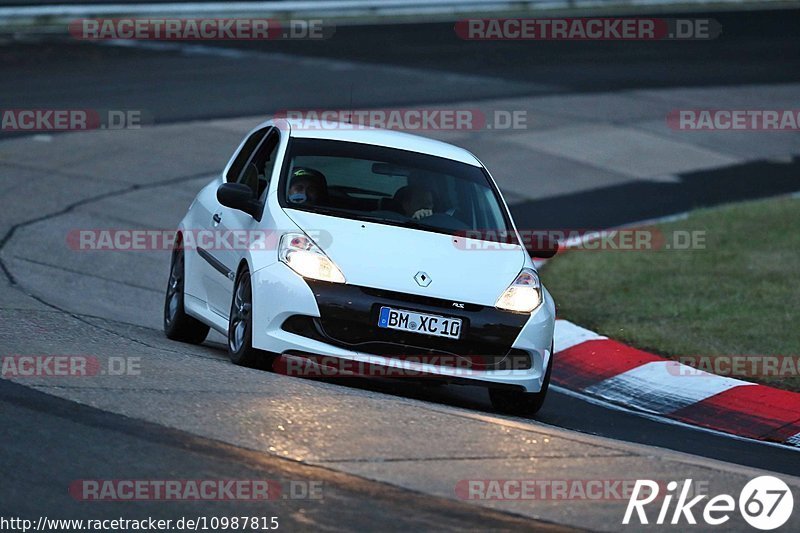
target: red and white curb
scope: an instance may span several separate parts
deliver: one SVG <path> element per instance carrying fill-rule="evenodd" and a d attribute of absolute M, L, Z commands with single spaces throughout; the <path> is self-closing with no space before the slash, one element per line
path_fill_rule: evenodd
<path fill-rule="evenodd" d="M 555 328 L 555 361 L 553 367 L 552 382 L 560 387 L 633 410 L 655 415 L 686 424 L 747 438 L 796 446 L 800 446 L 800 394 L 700 371 L 677 362 L 630 347 L 564 320 L 558 319 Z"/>

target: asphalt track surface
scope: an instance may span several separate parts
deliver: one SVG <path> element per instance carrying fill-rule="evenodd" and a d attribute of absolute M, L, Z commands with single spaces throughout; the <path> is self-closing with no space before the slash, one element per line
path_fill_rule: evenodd
<path fill-rule="evenodd" d="M 340 529 L 368 530 L 391 517 L 387 530 L 463 530 L 479 524 L 488 529 L 562 531 L 566 529 L 489 510 L 478 509 L 459 502 L 417 494 L 324 469 L 306 466 L 150 424 L 64 401 L 3 380 L 0 384 L 0 418 L 5 431 L 4 461 L 23 465 L 38 457 L 38 463 L 29 468 L 3 470 L 5 487 L 13 487 L 13 494 L 5 494 L 1 516 L 37 516 L 47 509 L 60 516 L 78 517 L 83 514 L 86 504 L 73 498 L 64 491 L 51 491 L 49 487 L 66 487 L 76 479 L 104 479 L 109 465 L 118 465 L 114 470 L 121 479 L 182 479 L 188 475 L 195 479 L 267 479 L 312 480 L 323 483 L 324 499 L 296 501 L 278 499 L 267 502 L 204 502 L 202 508 L 196 502 L 181 502 L 159 509 L 158 518 L 176 521 L 182 517 L 213 516 L 278 516 L 281 530 L 331 530 L 337 523 Z M 140 517 L 136 504 L 112 502 L 91 515 L 97 518 Z"/>
<path fill-rule="evenodd" d="M 715 18 L 723 27 L 721 36 L 711 41 L 505 42 L 465 41 L 456 37 L 451 23 L 340 27 L 330 40 L 219 43 L 254 55 L 241 62 L 222 55 L 192 55 L 190 62 L 180 53 L 156 55 L 141 49 L 102 49 L 72 40 L 50 43 L 8 43 L 1 49 L 5 75 L 0 83 L 0 97 L 30 107 L 64 104 L 94 108 L 127 108 L 148 110 L 160 123 L 168 122 L 265 114 L 288 108 L 368 107 L 457 102 L 506 96 L 603 92 L 642 88 L 719 86 L 756 83 L 775 84 L 800 81 L 800 43 L 796 37 L 796 23 L 800 10 L 781 10 L 760 12 L 675 14 L 668 17 Z M 353 61 L 387 67 L 383 70 L 348 68 L 345 64 L 335 77 L 314 62 L 313 58 Z M 401 69 L 428 69 L 431 78 L 421 84 Z M 51 85 L 57 79 L 60 89 L 54 95 Z M 290 54 L 280 62 L 279 54 Z"/>
<path fill-rule="evenodd" d="M 176 384 L 198 379 L 198 404 L 163 391 L 163 402 L 155 405 L 143 389 L 141 412 L 132 406 L 138 397 L 113 384 L 70 392 L 71 385 L 35 384 L 42 390 L 106 409 L 101 411 L 0 380 L 0 414 L 6 433 L 1 473 L 9 480 L 0 509 L 2 516 L 48 514 L 71 518 L 89 511 L 65 495 L 69 481 L 84 478 L 241 478 L 318 479 L 326 483 L 325 504 L 306 501 L 276 502 L 269 510 L 297 528 L 366 529 L 389 518 L 394 529 L 519 528 L 520 518 L 449 498 L 445 491 L 424 490 L 369 469 L 378 463 L 357 444 L 375 437 L 358 426 L 377 414 L 373 407 L 359 414 L 359 402 L 379 402 L 400 416 L 408 403 L 434 417 L 471 412 L 503 427 L 479 389 L 451 387 L 432 388 L 392 382 L 345 382 L 321 385 L 227 366 L 219 343 L 196 349 L 170 343 L 157 332 L 157 318 L 143 314 L 159 307 L 166 258 L 78 258 L 78 272 L 92 270 L 93 278 L 74 280 L 66 274 L 52 275 L 44 266 L 75 263 L 53 247 L 65 227 L 109 227 L 111 220 L 134 225 L 137 217 L 154 228 L 173 224 L 204 179 L 222 166 L 225 151 L 216 145 L 203 154 L 204 137 L 185 141 L 197 160 L 189 170 L 153 145 L 150 150 L 163 161 L 136 161 L 121 148 L 118 162 L 104 153 L 86 177 L 69 167 L 69 153 L 91 155 L 90 146 L 35 143 L 26 138 L 11 138 L 3 151 L 3 266 L 11 284 L 3 289 L 3 353 L 136 353 L 136 347 L 178 358 Z M 233 62 L 221 52 L 188 56 L 183 51 L 112 47 L 61 40 L 8 41 L 0 50 L 4 75 L 0 83 L 2 106 L 148 109 L 156 124 L 256 115 L 293 107 L 363 107 L 445 103 L 485 99 L 654 88 L 791 83 L 800 79 L 800 44 L 790 29 L 796 11 L 711 15 L 723 24 L 723 37 L 711 43 L 535 43 L 463 43 L 442 32 L 443 25 L 340 28 L 333 40 L 322 43 L 266 43 L 270 50 L 236 45 L 246 60 Z M 206 376 L 191 376 L 194 369 L 218 373 L 221 380 L 242 380 L 298 396 L 309 410 L 317 402 L 344 402 L 353 415 L 336 436 L 364 455 L 362 470 L 349 468 L 360 459 L 329 460 L 328 468 L 278 457 L 245 440 L 225 439 L 225 432 L 190 431 L 183 422 L 167 423 L 173 400 L 176 414 L 197 410 L 198 421 L 214 421 L 214 410 L 230 414 L 236 411 L 205 393 L 214 383 Z M 697 173 L 678 187 L 655 183 L 617 185 L 514 204 L 519 225 L 531 224 L 530 213 L 546 214 L 557 227 L 609 226 L 682 211 L 691 207 L 797 190 L 797 161 L 789 166 L 763 162 Z M 644 464 L 677 451 L 697 456 L 680 464 L 703 463 L 705 472 L 726 470 L 706 465 L 701 457 L 798 476 L 800 467 L 797 452 L 669 425 L 598 406 L 554 391 L 537 420 L 513 420 L 553 439 L 572 438 L 562 428 L 652 446 L 608 453 L 642 457 L 630 471 L 648 472 Z M 218 504 L 133 507 L 129 504 L 92 505 L 91 517 L 149 513 L 163 517 L 240 511 L 246 504 Z M 592 522 L 593 510 L 575 522 L 550 509 L 533 513 L 548 520 L 606 529 L 620 513 L 618 508 Z M 347 74 L 335 79 L 321 76 L 319 67 L 331 59 L 347 61 Z M 143 289 L 130 299 L 118 297 L 106 284 L 113 278 Z M 580 465 L 587 452 L 581 448 L 548 460 L 556 466 Z M 583 435 L 580 445 L 602 449 L 609 442 Z M 158 412 L 162 423 L 143 422 L 142 411 Z M 50 175 L 28 162 L 53 160 Z M 34 186 L 29 195 L 15 196 L 28 178 Z M 432 73 L 422 84 L 413 68 Z M 224 139 L 230 147 L 241 134 L 238 130 Z M 466 436 L 485 438 L 479 430 L 462 430 Z M 713 483 L 724 482 L 727 475 L 708 474 Z M 93 181 L 91 174 L 113 177 Z M 362 61 L 371 68 L 351 68 Z"/>

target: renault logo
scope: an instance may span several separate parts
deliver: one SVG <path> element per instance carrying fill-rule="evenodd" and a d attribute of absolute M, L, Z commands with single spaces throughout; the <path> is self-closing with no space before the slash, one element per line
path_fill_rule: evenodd
<path fill-rule="evenodd" d="M 430 284 L 432 280 L 430 276 L 426 273 L 420 270 L 414 277 L 415 281 L 421 286 L 426 287 Z"/>

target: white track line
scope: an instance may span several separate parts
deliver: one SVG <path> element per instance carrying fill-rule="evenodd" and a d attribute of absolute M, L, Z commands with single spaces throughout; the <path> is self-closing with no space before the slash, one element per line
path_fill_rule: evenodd
<path fill-rule="evenodd" d="M 792 438 L 797 437 L 797 441 L 791 441 L 787 440 L 787 443 L 780 443 L 755 439 L 741 436 L 687 423 L 672 419 L 659 415 L 628 408 L 626 406 L 613 403 L 577 392 L 551 383 L 550 387 L 557 392 L 607 409 L 618 411 L 637 416 L 653 421 L 695 430 L 750 443 L 760 444 L 779 448 L 785 450 L 800 452 L 800 433 Z"/>
<path fill-rule="evenodd" d="M 668 414 L 683 408 L 700 403 L 706 399 L 735 387 L 756 385 L 749 382 L 696 370 L 690 373 L 683 373 L 678 364 L 670 360 L 665 360 L 646 363 L 604 380 L 584 389 L 586 393 L 617 403 L 622 403 L 643 411 L 659 414 Z"/>
<path fill-rule="evenodd" d="M 587 341 L 594 340 L 605 340 L 608 338 L 592 331 L 577 325 L 567 320 L 558 319 L 555 323 L 554 344 L 554 352 L 557 353 Z"/>

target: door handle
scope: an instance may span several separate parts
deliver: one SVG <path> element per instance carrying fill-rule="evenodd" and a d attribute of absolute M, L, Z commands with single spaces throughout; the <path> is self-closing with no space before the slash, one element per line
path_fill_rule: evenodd
<path fill-rule="evenodd" d="M 215 213 L 212 218 L 215 223 L 217 224 L 221 223 L 221 216 L 219 213 Z"/>

